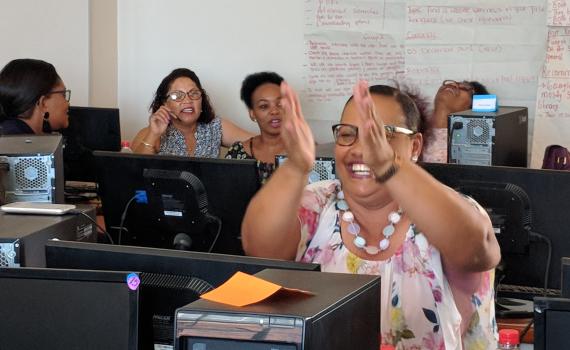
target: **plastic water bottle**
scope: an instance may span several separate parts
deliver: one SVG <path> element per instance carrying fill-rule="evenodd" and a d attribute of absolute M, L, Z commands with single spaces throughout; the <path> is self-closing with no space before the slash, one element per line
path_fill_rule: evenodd
<path fill-rule="evenodd" d="M 122 141 L 121 144 L 121 148 L 120 152 L 125 153 L 133 153 L 132 149 L 130 147 L 130 142 L 128 141 Z"/>
<path fill-rule="evenodd" d="M 520 343 L 519 335 L 519 331 L 514 329 L 501 329 L 499 332 L 499 340 L 497 350 L 505 350 L 520 349 L 519 345 Z"/>

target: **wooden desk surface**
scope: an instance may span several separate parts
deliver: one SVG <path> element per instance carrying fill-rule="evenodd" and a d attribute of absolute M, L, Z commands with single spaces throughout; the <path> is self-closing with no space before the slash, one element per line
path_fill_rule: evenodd
<path fill-rule="evenodd" d="M 511 329 L 515 329 L 521 332 L 527 325 L 532 319 L 528 318 L 522 318 L 518 319 L 512 318 L 514 319 L 497 319 L 498 329 L 503 329 L 507 328 Z M 521 339 L 521 343 L 525 343 L 532 344 L 534 343 L 534 328 L 532 325 L 525 335 L 523 339 Z"/>

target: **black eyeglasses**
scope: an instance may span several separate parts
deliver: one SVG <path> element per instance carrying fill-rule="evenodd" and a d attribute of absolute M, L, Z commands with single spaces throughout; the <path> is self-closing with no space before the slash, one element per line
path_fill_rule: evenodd
<path fill-rule="evenodd" d="M 335 141 L 336 144 L 342 146 L 351 146 L 356 140 L 358 136 L 358 127 L 350 124 L 337 124 L 332 126 L 332 129 Z M 403 134 L 409 136 L 416 134 L 416 132 L 411 130 L 407 128 L 396 126 L 388 125 L 384 125 L 387 140 L 391 141 L 397 133 Z"/>
<path fill-rule="evenodd" d="M 472 85 L 466 82 L 458 82 L 454 80 L 444 80 L 442 84 L 444 86 L 453 86 L 465 91 L 472 93 L 474 92 L 474 89 Z"/>
<path fill-rule="evenodd" d="M 67 89 L 65 90 L 61 90 L 51 91 L 47 94 L 45 95 L 56 94 L 62 94 L 67 102 L 71 101 L 70 100 L 71 94 L 71 90 Z"/>
<path fill-rule="evenodd" d="M 175 102 L 182 102 L 187 95 L 191 100 L 199 100 L 202 96 L 202 92 L 199 90 L 191 90 L 187 92 L 177 90 L 168 93 L 167 98 Z"/>

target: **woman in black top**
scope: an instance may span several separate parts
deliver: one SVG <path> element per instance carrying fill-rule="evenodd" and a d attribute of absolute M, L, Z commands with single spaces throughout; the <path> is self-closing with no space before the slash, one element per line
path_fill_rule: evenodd
<path fill-rule="evenodd" d="M 71 91 L 66 88 L 64 83 L 57 73 L 53 65 L 42 60 L 28 59 L 17 59 L 8 63 L 0 72 L 0 135 L 31 134 L 42 134 L 68 127 L 68 110 Z"/>
<path fill-rule="evenodd" d="M 261 182 L 264 184 L 275 169 L 275 155 L 286 154 L 284 145 L 280 134 L 283 111 L 281 107 L 281 98 L 280 85 L 284 78 L 273 72 L 259 72 L 247 76 L 243 82 L 240 95 L 247 107 L 251 119 L 258 124 L 261 133 L 243 142 L 236 142 L 229 148 L 226 158 L 231 159 L 257 159 L 259 172 Z"/>

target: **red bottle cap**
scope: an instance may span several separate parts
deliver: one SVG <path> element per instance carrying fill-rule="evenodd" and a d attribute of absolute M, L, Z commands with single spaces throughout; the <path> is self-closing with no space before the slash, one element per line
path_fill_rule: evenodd
<path fill-rule="evenodd" d="M 121 141 L 121 145 L 122 149 L 124 147 L 130 147 L 130 142 L 128 141 Z"/>
<path fill-rule="evenodd" d="M 499 342 L 500 344 L 509 345 L 516 345 L 520 344 L 519 335 L 519 331 L 514 329 L 501 329 L 499 332 Z"/>

